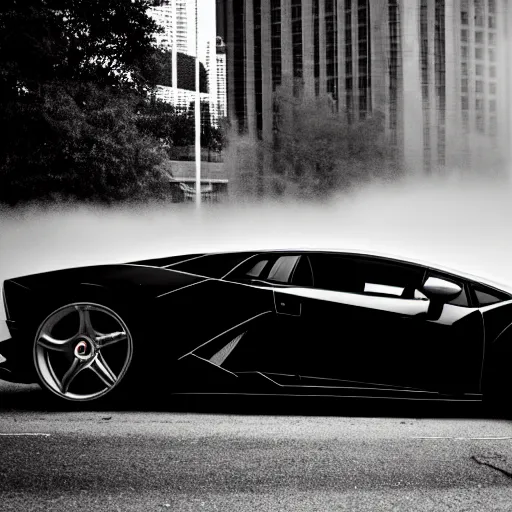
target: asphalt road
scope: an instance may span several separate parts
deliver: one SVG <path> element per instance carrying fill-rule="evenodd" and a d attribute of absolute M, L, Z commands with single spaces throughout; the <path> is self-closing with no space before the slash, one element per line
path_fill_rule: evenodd
<path fill-rule="evenodd" d="M 390 404 L 332 402 L 313 408 L 307 404 L 265 403 L 195 401 L 170 402 L 162 389 L 153 405 L 141 397 L 130 407 L 82 411 L 68 410 L 50 403 L 37 386 L 16 386 L 0 382 L 0 511 L 52 510 L 191 511 L 367 511 L 456 510 L 479 511 L 512 510 L 512 422 L 487 417 L 474 407 Z"/>

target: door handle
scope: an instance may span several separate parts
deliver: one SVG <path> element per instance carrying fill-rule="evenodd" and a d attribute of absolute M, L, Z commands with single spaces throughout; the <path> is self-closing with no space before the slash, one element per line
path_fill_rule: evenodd
<path fill-rule="evenodd" d="M 277 313 L 286 315 L 295 316 L 300 316 L 302 311 L 302 303 L 300 299 L 296 297 L 287 295 L 282 293 L 274 293 L 275 308 Z"/>

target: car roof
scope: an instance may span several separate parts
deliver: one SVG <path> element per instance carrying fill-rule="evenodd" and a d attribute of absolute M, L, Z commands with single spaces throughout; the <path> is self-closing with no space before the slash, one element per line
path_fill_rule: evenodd
<path fill-rule="evenodd" d="M 401 263 L 408 263 L 423 266 L 433 270 L 436 270 L 489 286 L 508 293 L 512 293 L 512 285 L 498 282 L 486 277 L 458 270 L 430 261 L 422 260 L 415 258 L 401 256 L 393 254 L 375 251 L 359 250 L 352 248 L 313 248 L 309 247 L 299 248 L 281 248 L 270 248 L 250 250 L 209 252 L 204 254 L 226 254 L 249 253 L 259 254 L 270 253 L 287 253 L 291 252 L 304 253 L 324 253 L 353 255 L 383 258 Z"/>

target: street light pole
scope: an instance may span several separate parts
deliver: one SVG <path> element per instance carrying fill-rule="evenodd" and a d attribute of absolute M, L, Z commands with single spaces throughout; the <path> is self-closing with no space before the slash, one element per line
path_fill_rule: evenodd
<path fill-rule="evenodd" d="M 200 137 L 201 133 L 200 114 L 200 73 L 198 47 L 199 47 L 198 42 L 198 0 L 195 0 L 196 37 L 196 49 L 195 72 L 195 81 L 196 85 L 195 98 L 195 150 L 196 172 L 196 207 L 199 208 L 201 204 L 201 141 Z"/>

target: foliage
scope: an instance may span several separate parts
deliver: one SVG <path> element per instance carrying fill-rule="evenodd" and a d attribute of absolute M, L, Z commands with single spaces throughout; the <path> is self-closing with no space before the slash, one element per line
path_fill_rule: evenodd
<path fill-rule="evenodd" d="M 77 85 L 57 83 L 43 86 L 44 98 L 40 103 L 28 102 L 9 103 L 3 108 L 1 114 L 9 129 L 0 142 L 0 201 L 12 205 L 23 201 L 67 198 L 106 201 L 133 199 L 163 195 L 167 183 L 155 168 L 164 158 L 160 144 L 154 139 L 140 133 L 135 124 L 135 108 L 138 98 L 120 94 L 108 88 L 103 90 L 92 84 Z"/>
<path fill-rule="evenodd" d="M 179 110 L 170 104 L 159 101 L 148 103 L 143 103 L 139 106 L 137 124 L 140 131 L 146 134 L 157 138 L 167 147 L 177 147 L 190 146 L 195 144 L 194 102 L 186 111 Z M 220 129 L 213 126 L 210 117 L 208 102 L 201 102 L 201 147 L 220 152 L 224 142 L 223 134 Z"/>
<path fill-rule="evenodd" d="M 149 6 L 155 3 L 148 0 L 3 0 L 0 12 L 0 74 L 3 97 L 16 97 L 20 89 L 35 93 L 39 91 L 39 85 L 48 81 L 93 81 L 107 85 L 124 86 L 130 88 L 140 88 L 146 85 L 140 71 L 141 65 L 153 51 L 151 44 L 154 32 L 161 30 L 146 13 Z"/>
<path fill-rule="evenodd" d="M 147 0 L 3 0 L 0 9 L 0 119 L 7 128 L 5 136 L 0 139 L 0 202 L 11 204 L 33 200 L 73 199 L 111 201 L 159 196 L 165 194 L 168 183 L 158 170 L 167 159 L 170 146 L 191 144 L 194 140 L 194 122 L 189 112 L 179 113 L 172 106 L 153 101 L 148 104 L 148 94 L 170 70 L 170 56 L 152 46 L 153 33 L 159 30 L 147 13 L 147 8 L 160 2 Z M 216 138 L 213 128 L 206 122 L 202 139 L 207 147 Z M 190 58 L 178 57 L 188 70 L 185 80 L 196 80 L 190 72 Z M 201 75 L 204 89 L 207 76 L 203 67 Z"/>
<path fill-rule="evenodd" d="M 344 115 L 337 113 L 330 98 L 315 98 L 297 97 L 279 88 L 274 95 L 274 103 L 277 114 L 273 140 L 269 142 L 236 136 L 231 130 L 230 153 L 236 168 L 241 169 L 238 185 L 239 194 L 274 195 L 288 195 L 321 199 L 341 190 L 345 190 L 374 178 L 385 179 L 393 178 L 398 172 L 396 153 L 385 136 L 382 116 L 376 113 L 370 118 L 350 124 Z"/>

